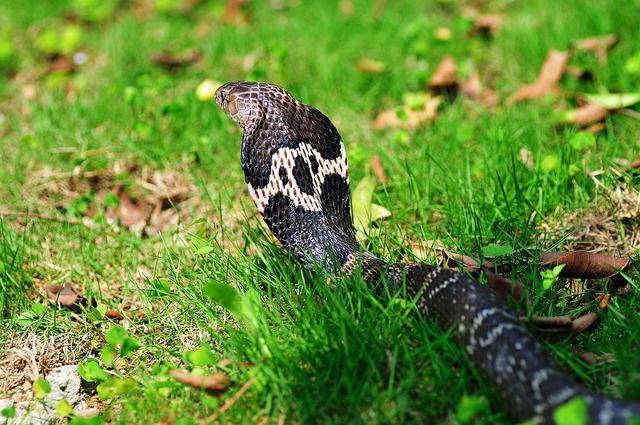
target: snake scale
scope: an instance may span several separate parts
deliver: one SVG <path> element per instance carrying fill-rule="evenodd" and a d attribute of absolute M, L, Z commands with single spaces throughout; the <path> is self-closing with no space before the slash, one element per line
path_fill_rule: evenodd
<path fill-rule="evenodd" d="M 640 405 L 594 394 L 561 370 L 546 350 L 534 338 L 515 314 L 486 287 L 458 272 L 426 264 L 389 264 L 367 252 L 358 244 L 352 224 L 347 159 L 344 143 L 338 131 L 328 118 L 318 110 L 302 103 L 276 85 L 241 81 L 224 84 L 216 92 L 216 102 L 241 128 L 243 135 L 241 158 L 245 178 L 251 197 L 264 220 L 276 238 L 302 262 L 308 266 L 321 263 L 333 273 L 351 273 L 359 268 L 364 278 L 373 285 L 381 282 L 398 287 L 405 285 L 410 296 L 416 299 L 418 308 L 427 319 L 434 319 L 444 329 L 454 328 L 457 342 L 468 354 L 475 366 L 503 396 L 508 413 L 515 420 L 531 419 L 537 423 L 553 423 L 553 413 L 556 408 L 575 397 L 583 397 L 587 405 L 589 424 L 625 424 L 640 417 Z"/>

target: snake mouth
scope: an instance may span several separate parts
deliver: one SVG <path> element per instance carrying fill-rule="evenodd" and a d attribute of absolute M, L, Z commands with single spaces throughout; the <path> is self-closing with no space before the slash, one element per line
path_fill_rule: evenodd
<path fill-rule="evenodd" d="M 250 116 L 255 113 L 252 106 L 255 102 L 251 102 L 251 89 L 252 83 L 241 81 L 227 83 L 220 87 L 216 92 L 216 102 L 225 113 L 242 128 L 245 129 Z"/>

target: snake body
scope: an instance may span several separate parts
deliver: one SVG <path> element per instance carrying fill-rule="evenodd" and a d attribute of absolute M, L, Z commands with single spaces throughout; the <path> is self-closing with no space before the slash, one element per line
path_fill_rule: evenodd
<path fill-rule="evenodd" d="M 308 266 L 321 264 L 335 273 L 351 273 L 359 267 L 365 279 L 373 284 L 381 282 L 400 288 L 403 284 L 425 317 L 436 321 L 445 329 L 454 328 L 457 342 L 468 354 L 475 366 L 503 395 L 508 413 L 515 420 L 533 419 L 535 423 L 552 423 L 555 409 L 578 396 L 586 403 L 590 424 L 624 424 L 640 416 L 640 405 L 594 394 L 563 372 L 512 311 L 486 287 L 458 272 L 426 264 L 389 264 L 365 251 L 357 241 L 351 218 L 349 183 L 345 146 L 337 129 L 324 114 L 292 97 L 283 88 L 267 83 L 233 82 L 221 86 L 216 93 L 217 104 L 241 127 L 243 134 L 241 157 L 243 170 L 250 194 L 264 220 L 276 238 L 301 261 Z"/>

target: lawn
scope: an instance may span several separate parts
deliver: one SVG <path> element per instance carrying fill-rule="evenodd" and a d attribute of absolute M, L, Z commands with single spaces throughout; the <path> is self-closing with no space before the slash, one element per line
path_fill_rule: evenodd
<path fill-rule="evenodd" d="M 359 276 L 332 280 L 321 270 L 305 270 L 272 240 L 247 194 L 240 165 L 241 133 L 210 98 L 210 84 L 242 79 L 274 82 L 330 117 L 346 142 L 352 189 L 371 187 L 373 201 L 391 214 L 364 227 L 363 244 L 386 260 L 438 262 L 442 248 L 480 260 L 491 256 L 497 272 L 526 286 L 530 302 L 520 304 L 526 316 L 576 316 L 596 311 L 600 321 L 583 332 L 547 333 L 531 328 L 562 366 L 594 391 L 640 401 L 640 215 L 639 174 L 633 165 L 640 152 L 640 108 L 630 101 L 581 126 L 572 114 L 592 94 L 630 93 L 626 100 L 640 93 L 640 5 L 639 1 L 369 1 L 273 0 L 240 4 L 201 0 L 43 0 L 0 3 L 0 330 L 0 408 L 3 416 L 28 418 L 52 404 L 45 378 L 62 365 L 78 365 L 82 387 L 47 417 L 77 423 L 414 423 L 510 423 L 501 398 L 474 369 L 449 332 L 424 319 L 403 293 L 376 294 Z M 538 260 L 541 252 L 585 249 L 633 259 L 620 278 L 626 287 L 599 307 L 611 280 L 547 279 Z M 515 103 L 513 93 L 536 80 L 550 51 L 571 52 L 556 89 Z M 457 74 L 444 89 L 432 80 L 446 55 L 457 63 Z M 616 45 L 584 50 L 577 39 L 614 34 Z M 180 382 L 176 370 L 207 378 L 214 389 L 205 391 Z M 406 128 L 417 107 L 437 104 L 437 110 L 412 128 Z M 472 93 L 465 82 L 479 75 L 481 90 Z M 381 124 L 379 114 L 393 109 L 397 120 Z M 479 29 L 479 15 L 499 16 Z"/>

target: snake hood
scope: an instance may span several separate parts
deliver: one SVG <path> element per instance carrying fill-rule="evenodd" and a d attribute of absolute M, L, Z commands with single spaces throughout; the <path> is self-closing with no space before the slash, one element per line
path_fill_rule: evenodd
<path fill-rule="evenodd" d="M 351 220 L 348 172 L 345 147 L 337 130 L 325 115 L 295 99 L 280 87 L 266 83 L 234 82 L 221 86 L 216 93 L 217 104 L 243 129 L 242 166 L 250 195 L 269 228 L 284 246 L 306 264 L 323 263 L 331 270 L 352 273 L 359 264 L 364 278 L 376 288 L 382 282 L 395 290 L 403 287 L 427 320 L 435 320 L 443 329 L 454 329 L 456 342 L 469 356 L 474 365 L 503 396 L 505 408 L 514 419 L 521 420 L 532 418 L 536 423 L 553 423 L 553 413 L 557 407 L 579 396 L 586 403 L 590 424 L 626 424 L 633 418 L 640 418 L 640 405 L 609 398 L 592 393 L 562 371 L 544 347 L 538 342 L 514 313 L 485 286 L 461 273 L 427 264 L 389 264 L 364 251 L 357 242 Z"/>

